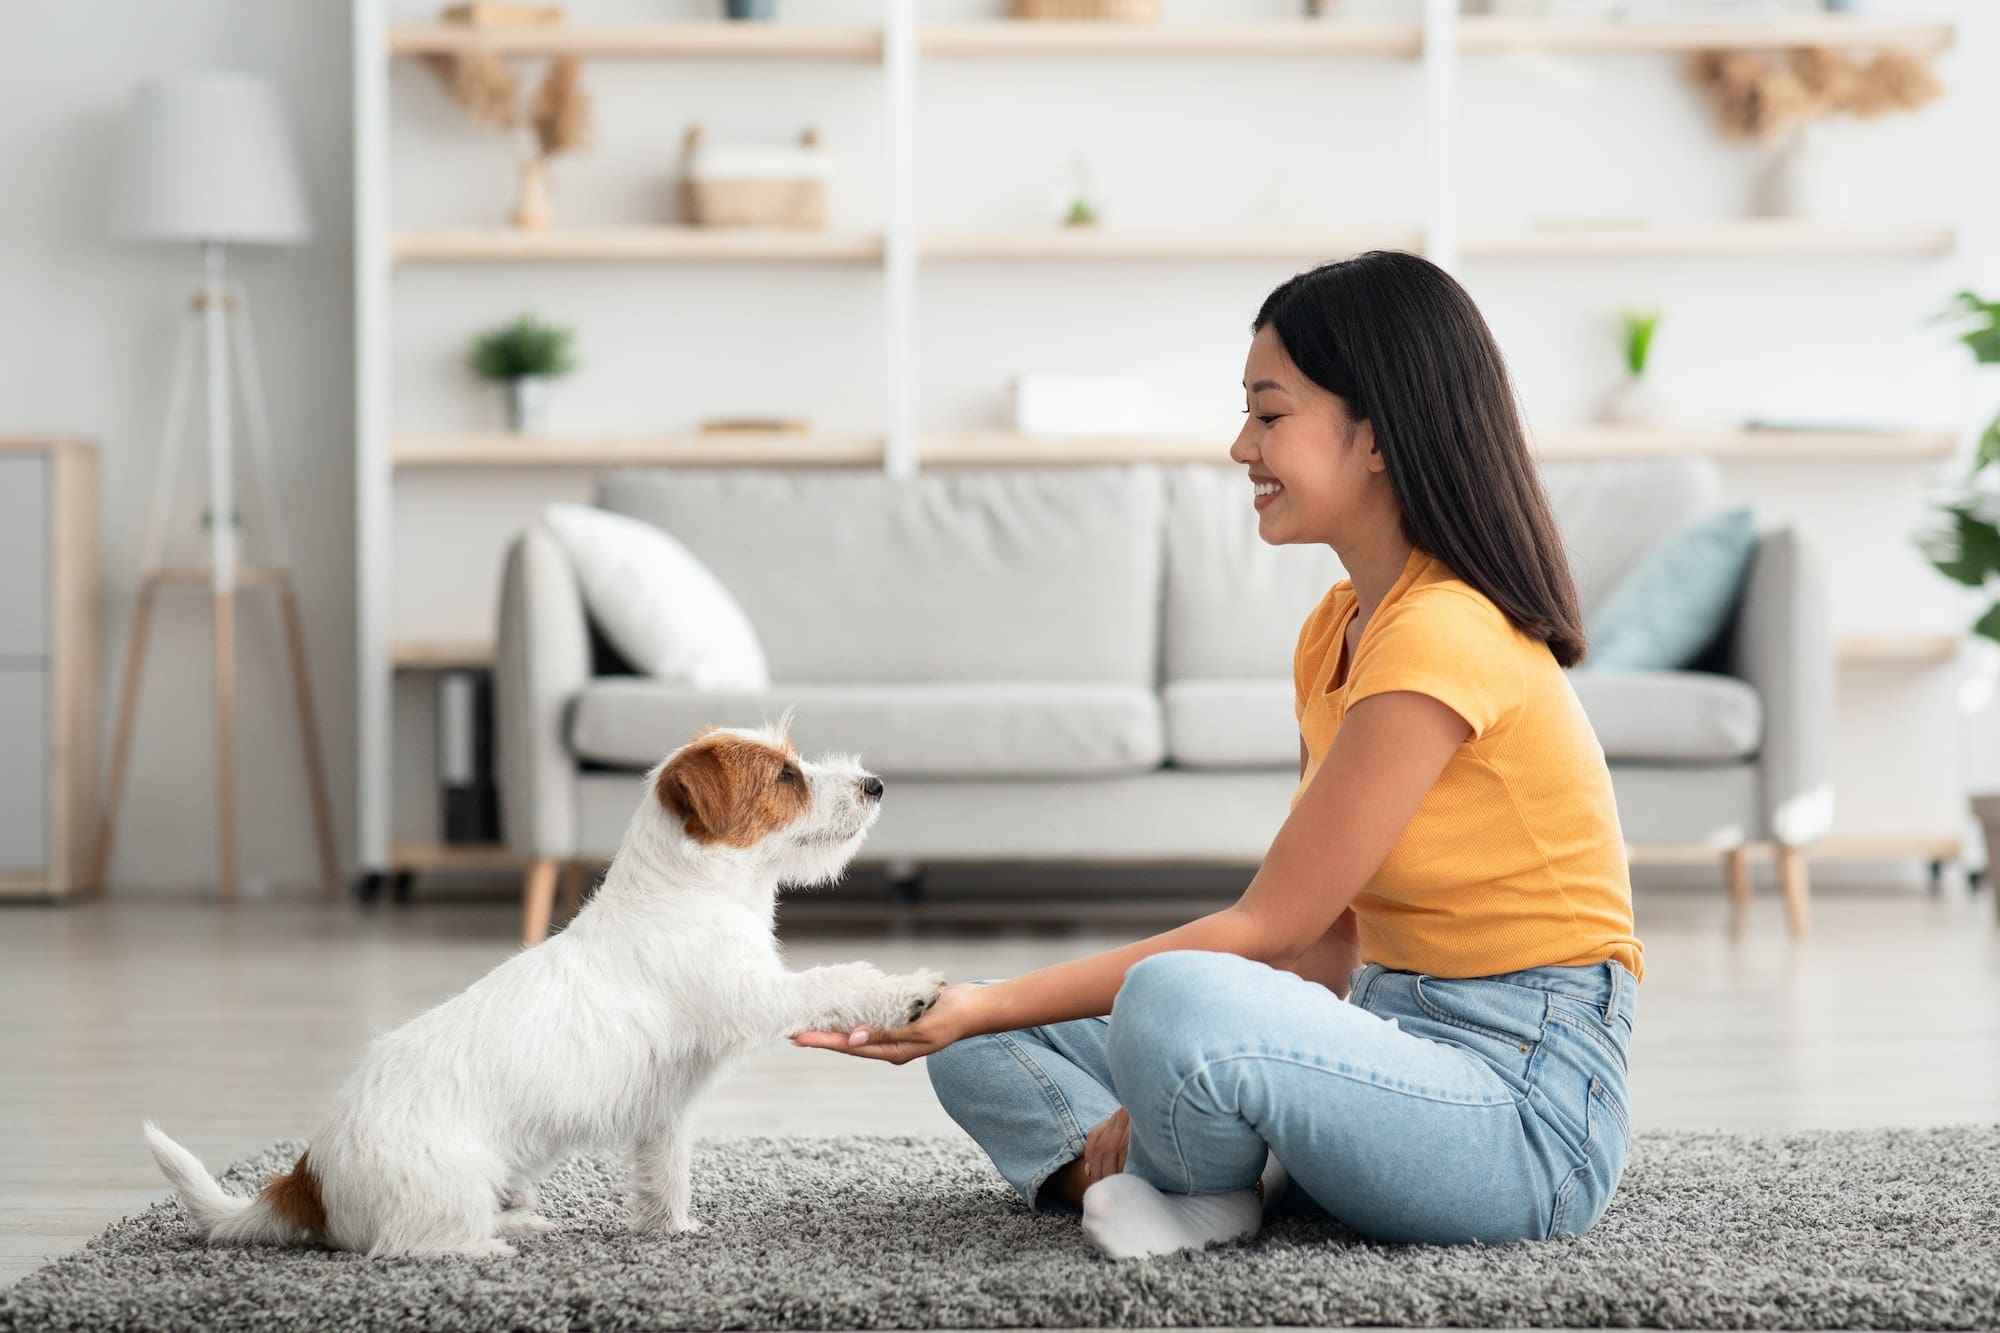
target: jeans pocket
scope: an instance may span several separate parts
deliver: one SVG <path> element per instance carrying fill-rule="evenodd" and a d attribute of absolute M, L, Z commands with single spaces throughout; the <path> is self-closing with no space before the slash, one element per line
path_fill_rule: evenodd
<path fill-rule="evenodd" d="M 1629 1154 L 1630 1136 L 1628 1114 L 1610 1088 L 1593 1076 L 1586 1102 L 1586 1135 L 1581 1150 L 1584 1160 L 1569 1173 L 1555 1193 L 1548 1235 L 1582 1235 L 1602 1216 L 1622 1175 Z"/>
<path fill-rule="evenodd" d="M 1514 986 L 1478 978 L 1456 979 L 1418 975 L 1414 982 L 1414 994 L 1420 1009 L 1436 1021 L 1514 1048 L 1521 1054 L 1530 1054 L 1543 1038 L 1547 1014 L 1546 994 L 1533 988 Z"/>

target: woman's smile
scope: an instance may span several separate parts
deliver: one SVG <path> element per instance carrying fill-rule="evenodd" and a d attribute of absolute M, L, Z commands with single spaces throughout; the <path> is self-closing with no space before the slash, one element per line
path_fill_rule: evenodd
<path fill-rule="evenodd" d="M 1284 488 L 1282 484 L 1274 479 L 1253 477 L 1252 478 L 1254 493 L 1253 506 L 1260 513 L 1271 505 L 1283 494 Z"/>

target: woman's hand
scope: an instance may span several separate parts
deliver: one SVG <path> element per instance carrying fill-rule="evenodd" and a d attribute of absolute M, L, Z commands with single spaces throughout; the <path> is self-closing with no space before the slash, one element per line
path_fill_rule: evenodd
<path fill-rule="evenodd" d="M 1123 1171 L 1128 1150 L 1130 1131 L 1128 1110 L 1121 1106 L 1108 1118 L 1088 1131 L 1083 1158 L 1086 1182 L 1093 1184 L 1109 1175 L 1117 1174 Z"/>
<path fill-rule="evenodd" d="M 877 1031 L 862 1027 L 849 1032 L 815 1030 L 797 1033 L 791 1039 L 794 1045 L 817 1047 L 885 1061 L 899 1065 L 941 1049 L 966 1036 L 985 1030 L 976 1025 L 981 1007 L 976 996 L 985 988 L 969 982 L 946 985 L 931 1008 L 914 1022 L 893 1030 Z"/>

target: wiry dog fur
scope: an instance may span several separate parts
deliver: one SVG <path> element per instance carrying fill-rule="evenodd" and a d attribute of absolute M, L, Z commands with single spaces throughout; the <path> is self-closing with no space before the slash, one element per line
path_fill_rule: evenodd
<path fill-rule="evenodd" d="M 542 945 L 517 954 L 459 995 L 377 1040 L 294 1168 L 251 1199 L 228 1196 L 193 1156 L 149 1123 L 144 1129 L 155 1158 L 212 1244 L 319 1241 L 372 1256 L 441 1253 L 512 1255 L 507 1239 L 551 1228 L 535 1211 L 535 1184 L 562 1157 L 584 1149 L 632 1151 L 631 1226 L 641 1231 L 697 1229 L 690 1211 L 688 1109 L 721 1066 L 747 1048 L 805 1030 L 901 1026 L 931 1006 L 943 982 L 933 971 L 892 977 L 863 962 L 787 971 L 773 933 L 779 883 L 810 886 L 836 881 L 879 813 L 881 785 L 849 755 L 802 761 L 785 735 L 789 716 L 773 728 L 705 731 L 646 776 L 645 791 L 602 887 L 568 928 Z"/>

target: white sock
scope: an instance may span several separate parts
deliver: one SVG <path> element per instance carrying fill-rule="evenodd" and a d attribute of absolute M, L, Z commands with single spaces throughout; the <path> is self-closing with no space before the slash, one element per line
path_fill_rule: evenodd
<path fill-rule="evenodd" d="M 1260 1227 L 1262 1206 L 1254 1188 L 1213 1194 L 1187 1195 L 1163 1193 L 1138 1176 L 1123 1172 L 1102 1178 L 1084 1192 L 1082 1226 L 1089 1239 L 1110 1258 L 1122 1259 L 1164 1254 L 1254 1236 Z"/>

